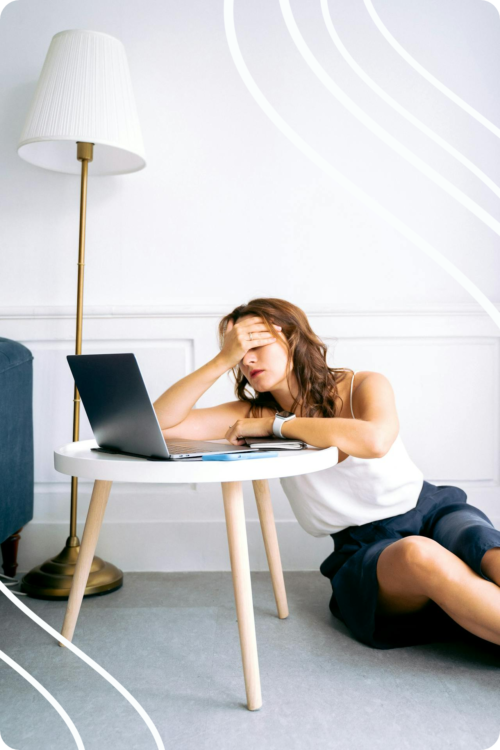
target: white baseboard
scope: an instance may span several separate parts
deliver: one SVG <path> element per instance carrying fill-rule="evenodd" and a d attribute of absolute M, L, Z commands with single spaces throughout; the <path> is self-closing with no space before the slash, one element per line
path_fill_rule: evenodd
<path fill-rule="evenodd" d="M 98 556 L 126 571 L 231 571 L 225 521 L 214 520 L 185 522 L 103 523 L 96 551 Z M 318 570 L 321 563 L 334 549 L 331 537 L 315 538 L 307 534 L 296 521 L 276 521 L 283 570 Z M 30 523 L 22 530 L 18 556 L 18 570 L 29 570 L 56 555 L 63 549 L 69 533 L 69 523 L 36 521 Z M 251 571 L 267 571 L 268 567 L 259 520 L 246 520 L 247 536 Z M 77 534 L 82 540 L 83 524 L 77 524 Z"/>

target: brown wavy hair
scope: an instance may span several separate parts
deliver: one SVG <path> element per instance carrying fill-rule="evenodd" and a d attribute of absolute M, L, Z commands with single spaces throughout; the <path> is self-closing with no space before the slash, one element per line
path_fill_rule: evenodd
<path fill-rule="evenodd" d="M 287 351 L 287 383 L 291 392 L 289 378 L 290 364 L 293 360 L 293 367 L 299 390 L 292 406 L 291 411 L 301 404 L 304 416 L 336 417 L 335 398 L 341 398 L 336 385 L 346 377 L 346 368 L 330 368 L 326 361 L 327 347 L 313 331 L 303 310 L 288 301 L 277 298 L 256 298 L 245 304 L 240 305 L 221 319 L 218 326 L 218 337 L 220 349 L 222 350 L 228 322 L 232 320 L 234 324 L 239 318 L 249 315 L 261 316 L 271 334 L 275 335 L 273 324 L 281 325 Z M 257 416 L 257 408 L 265 407 L 278 411 L 282 408 L 270 392 L 257 392 L 256 396 L 245 392 L 250 383 L 237 365 L 231 369 L 235 378 L 235 394 L 239 400 L 251 403 L 250 415 Z M 338 377 L 336 371 L 341 373 Z"/>

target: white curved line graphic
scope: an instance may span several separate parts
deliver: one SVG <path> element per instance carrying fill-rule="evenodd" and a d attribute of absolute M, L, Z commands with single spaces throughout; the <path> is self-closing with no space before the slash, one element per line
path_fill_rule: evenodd
<path fill-rule="evenodd" d="M 500 313 L 493 304 L 479 288 L 447 258 L 386 208 L 342 174 L 301 138 L 282 118 L 263 95 L 248 70 L 243 58 L 238 43 L 234 23 L 234 0 L 224 0 L 224 19 L 226 35 L 230 52 L 236 67 L 243 81 L 256 102 L 275 125 L 303 154 L 340 185 L 371 209 L 375 213 L 418 247 L 456 280 L 480 305 L 500 329 Z"/>
<path fill-rule="evenodd" d="M 493 217 L 452 183 L 427 164 L 390 134 L 361 109 L 332 79 L 313 55 L 302 36 L 295 21 L 290 6 L 289 0 L 279 0 L 281 10 L 288 30 L 298 50 L 308 65 L 327 89 L 361 122 L 372 132 L 391 148 L 425 175 L 500 236 L 500 222 Z"/>
<path fill-rule="evenodd" d="M 12 748 L 6 745 L 1 736 L 0 734 L 0 750 L 14 750 L 14 748 Z"/>
<path fill-rule="evenodd" d="M 61 642 L 97 672 L 125 697 L 128 702 L 135 708 L 148 727 L 155 741 L 158 750 L 166 750 L 157 729 L 147 713 L 133 696 L 111 675 L 103 668 L 70 641 L 63 636 L 37 615 L 24 604 L 0 581 L 0 590 L 23 612 L 59 642 Z"/>
<path fill-rule="evenodd" d="M 398 54 L 421 75 L 434 86 L 458 106 L 460 107 L 495 135 L 500 138 L 500 129 L 465 101 L 443 84 L 414 59 L 396 40 L 384 25 L 375 10 L 371 0 L 364 0 L 364 3 L 373 21 L 381 33 Z"/>
<path fill-rule="evenodd" d="M 343 44 L 335 28 L 329 11 L 328 0 L 320 0 L 324 21 L 330 35 L 339 52 L 354 71 L 378 96 L 403 117 L 447 152 L 476 176 L 500 198 L 500 187 L 470 160 L 401 105 L 376 83 L 354 59 Z"/>
<path fill-rule="evenodd" d="M 15 670 L 26 680 L 35 687 L 48 702 L 52 705 L 62 718 L 66 724 L 75 740 L 78 750 L 85 750 L 83 742 L 72 720 L 63 708 L 47 689 L 40 684 L 33 676 L 2 651 L 0 651 L 0 658 Z"/>

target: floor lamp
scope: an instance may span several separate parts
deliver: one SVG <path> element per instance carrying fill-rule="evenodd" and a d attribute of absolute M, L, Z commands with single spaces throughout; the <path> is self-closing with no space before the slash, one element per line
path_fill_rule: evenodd
<path fill-rule="evenodd" d="M 76 355 L 81 354 L 83 306 L 83 292 L 88 166 L 92 161 L 91 174 L 96 175 L 115 175 L 139 171 L 146 166 L 143 143 L 124 46 L 118 39 L 106 33 L 77 29 L 58 32 L 52 38 L 17 148 L 19 156 L 37 166 L 56 171 L 81 175 L 76 331 Z M 36 599 L 61 599 L 68 598 L 80 545 L 76 530 L 78 478 L 72 476 L 70 534 L 61 553 L 29 571 L 21 580 L 21 590 Z M 123 580 L 123 571 L 95 556 L 84 595 L 109 592 L 121 587 Z M 75 384 L 74 392 L 73 441 L 79 441 L 80 397 Z"/>

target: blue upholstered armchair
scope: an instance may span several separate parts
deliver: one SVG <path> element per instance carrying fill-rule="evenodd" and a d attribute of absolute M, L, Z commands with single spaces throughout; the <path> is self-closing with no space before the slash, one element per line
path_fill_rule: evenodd
<path fill-rule="evenodd" d="M 0 541 L 5 575 L 14 577 L 17 566 L 17 552 L 20 530 L 33 518 L 34 500 L 34 456 L 33 433 L 33 355 L 28 348 L 16 341 L 0 337 Z"/>

